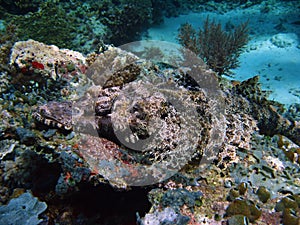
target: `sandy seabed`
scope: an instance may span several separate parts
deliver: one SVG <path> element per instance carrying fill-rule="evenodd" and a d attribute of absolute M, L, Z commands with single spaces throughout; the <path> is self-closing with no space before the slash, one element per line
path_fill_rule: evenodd
<path fill-rule="evenodd" d="M 278 3 L 270 7 L 269 11 L 265 12 L 263 4 L 243 9 L 239 8 L 232 10 L 222 14 L 212 12 L 192 13 L 174 18 L 165 18 L 163 24 L 149 29 L 144 39 L 151 40 L 157 40 L 171 42 L 178 42 L 177 37 L 178 29 L 182 23 L 190 22 L 196 28 L 200 28 L 207 17 L 221 23 L 225 26 L 234 26 L 242 22 L 249 21 L 250 35 L 250 40 L 245 48 L 244 52 L 240 57 L 240 66 L 232 71 L 234 76 L 229 79 L 244 80 L 256 75 L 260 75 L 260 81 L 264 90 L 272 91 L 268 98 L 287 105 L 294 103 L 300 103 L 300 43 L 299 45 L 300 25 L 295 22 L 300 20 L 300 10 L 292 5 L 283 3 Z"/>

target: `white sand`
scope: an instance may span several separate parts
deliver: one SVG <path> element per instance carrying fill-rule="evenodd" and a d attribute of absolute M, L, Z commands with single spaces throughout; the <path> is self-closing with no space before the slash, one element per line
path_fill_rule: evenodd
<path fill-rule="evenodd" d="M 269 98 L 285 104 L 300 103 L 300 49 L 299 44 L 300 26 L 291 23 L 300 19 L 300 10 L 292 6 L 285 5 L 283 4 L 275 4 L 268 13 L 261 13 L 265 6 L 264 4 L 245 9 L 236 9 L 224 14 L 212 13 L 192 13 L 174 18 L 166 18 L 164 24 L 149 29 L 147 36 L 143 39 L 174 42 L 178 42 L 176 38 L 180 24 L 187 22 L 191 23 L 196 28 L 201 27 L 207 16 L 225 25 L 227 23 L 234 25 L 249 20 L 249 25 L 251 38 L 244 52 L 240 57 L 240 67 L 232 71 L 234 74 L 234 79 L 241 80 L 247 79 L 256 75 L 260 75 L 263 89 L 273 91 Z M 273 43 L 271 40 L 273 36 Z"/>

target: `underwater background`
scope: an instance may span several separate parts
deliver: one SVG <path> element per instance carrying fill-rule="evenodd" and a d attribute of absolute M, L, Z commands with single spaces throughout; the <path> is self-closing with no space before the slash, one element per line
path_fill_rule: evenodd
<path fill-rule="evenodd" d="M 28 0 L 0 0 L 0 138 L 0 224 L 99 224 L 103 225 L 218 224 L 273 224 L 300 225 L 300 61 L 300 1 L 256 0 L 219 1 L 195 0 L 106 0 L 100 1 Z"/>

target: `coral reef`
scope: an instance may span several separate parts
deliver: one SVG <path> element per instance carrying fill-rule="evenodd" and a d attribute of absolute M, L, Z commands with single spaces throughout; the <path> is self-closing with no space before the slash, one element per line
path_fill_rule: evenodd
<path fill-rule="evenodd" d="M 245 8 L 258 3 L 263 18 L 273 5 L 274 1 L 248 0 L 221 1 L 193 0 L 133 0 L 73 1 L 58 0 L 5 0 L 0 2 L 0 28 L 5 27 L 0 34 L 0 224 L 112 224 L 116 225 L 133 224 L 147 225 L 254 224 L 259 225 L 272 224 L 299 225 L 300 149 L 300 104 L 292 104 L 287 110 L 283 105 L 270 100 L 259 84 L 259 76 L 242 82 L 231 82 L 217 75 L 229 74 L 231 68 L 237 66 L 242 43 L 236 52 L 229 52 L 229 41 L 238 36 L 246 42 L 247 23 L 239 25 L 233 33 L 226 33 L 217 22 L 207 19 L 199 35 L 193 27 L 186 25 L 182 29 L 181 42 L 202 57 L 216 73 L 203 64 L 188 58 L 182 63 L 177 59 L 188 55 L 170 57 L 157 47 L 147 47 L 143 50 L 130 53 L 126 47 L 121 49 L 103 43 L 122 44 L 140 38 L 149 25 L 162 23 L 165 16 L 176 16 L 186 12 L 212 11 L 222 13 L 237 7 Z M 283 34 L 285 25 L 290 22 L 278 17 L 277 34 L 267 41 L 278 47 L 296 46 L 288 34 Z M 223 58 L 216 55 L 212 58 L 200 54 L 212 54 L 211 48 L 217 48 L 221 55 L 233 55 Z M 199 48 L 200 40 L 206 45 L 207 49 Z M 221 44 L 216 42 L 217 36 L 224 40 Z M 283 1 L 294 6 L 295 1 Z M 292 23 L 299 24 L 294 18 Z M 297 95 L 297 89 L 291 91 Z"/>
<path fill-rule="evenodd" d="M 297 224 L 299 205 L 299 167 L 297 154 L 299 135 L 284 125 L 297 123 L 297 106 L 292 106 L 286 113 L 279 103 L 267 100 L 266 95 L 260 88 L 257 77 L 235 85 L 223 82 L 220 88 L 216 75 L 201 64 L 190 69 L 160 67 L 124 50 L 110 46 L 103 46 L 103 50 L 85 57 L 79 53 L 29 40 L 25 42 L 16 42 L 11 55 L 11 67 L 1 75 L 4 84 L 1 90 L 1 112 L 0 171 L 1 176 L 0 203 L 6 204 L 20 188 L 29 189 L 49 206 L 46 214 L 50 221 L 58 221 L 62 223 L 86 223 L 103 224 L 109 211 L 97 211 L 98 207 L 107 208 L 108 203 L 102 204 L 105 194 L 87 209 L 77 204 L 86 198 L 83 192 L 89 192 L 89 201 L 108 188 L 115 199 L 123 199 L 132 189 L 137 202 L 148 197 L 150 206 L 144 212 L 139 208 L 134 208 L 133 219 L 142 224 L 211 224 L 252 222 L 261 225 L 267 223 Z M 53 86 L 19 91 L 20 79 L 11 83 L 11 78 L 21 73 L 25 65 L 26 70 L 24 76 L 39 77 L 40 81 L 51 80 Z M 47 65 L 54 57 L 59 61 L 57 69 L 64 68 L 67 73 L 51 73 L 55 67 Z M 216 83 L 195 82 L 193 74 L 215 79 Z M 72 92 L 66 94 L 61 88 L 61 78 L 69 81 L 65 87 Z M 220 94 L 214 95 L 210 92 L 212 83 Z M 115 220 L 109 224 L 122 224 L 119 217 L 114 214 Z M 51 100 L 44 95 L 57 89 L 62 91 L 51 93 Z M 146 185 L 137 189 L 134 185 Z M 129 200 L 122 208 L 127 208 Z"/>
<path fill-rule="evenodd" d="M 157 0 L 153 1 L 148 0 L 140 1 L 133 0 L 127 1 L 122 0 L 118 1 L 107 0 L 103 1 L 96 1 L 88 0 L 83 3 L 79 0 L 69 1 L 58 1 L 53 0 L 41 1 L 37 0 L 31 1 L 26 0 L 12 1 L 1 1 L 0 6 L 3 12 L 1 16 L 6 22 L 14 24 L 17 28 L 21 40 L 33 39 L 48 44 L 54 44 L 61 47 L 77 50 L 83 53 L 88 53 L 97 49 L 103 40 L 108 43 L 119 45 L 139 39 L 149 25 L 162 23 L 164 16 L 168 17 L 177 16 L 181 13 L 185 13 L 189 10 L 196 12 L 218 10 L 223 12 L 236 7 L 242 4 L 244 8 L 261 2 L 259 1 L 249 1 L 245 2 L 235 1 L 231 1 L 224 5 L 222 2 L 201 0 L 193 0 L 185 1 L 181 0 L 173 1 L 172 0 L 164 1 Z"/>
<path fill-rule="evenodd" d="M 51 0 L 47 1 L 36 1 L 30 2 L 26 1 L 10 2 L 4 1 L 3 6 L 6 20 L 16 26 L 21 40 L 33 39 L 48 44 L 53 44 L 63 48 L 78 50 L 84 53 L 95 51 L 102 40 L 118 45 L 132 41 L 137 39 L 140 35 L 150 24 L 152 16 L 151 12 L 152 5 L 151 1 L 138 1 L 134 0 L 128 1 L 120 1 L 119 4 L 115 4 L 114 1 L 88 1 L 84 4 L 78 0 L 70 2 L 66 1 L 61 1 L 58 5 L 56 1 Z M 26 12 L 31 11 L 31 13 Z"/>
<path fill-rule="evenodd" d="M 16 26 L 19 36 L 19 40 L 33 39 L 39 41 L 49 44 L 59 45 L 57 46 L 76 50 L 80 50 L 84 53 L 89 52 L 95 49 L 99 40 L 101 40 L 106 32 L 105 30 L 105 26 L 95 19 L 95 15 L 91 16 L 89 9 L 86 5 L 82 5 L 79 0 L 70 2 L 64 1 L 57 2 L 52 0 L 48 1 L 40 1 L 36 4 L 38 9 L 24 15 L 16 12 L 16 15 L 12 15 L 13 12 L 6 7 L 4 7 L 4 12 L 3 16 L 6 22 L 15 26 Z M 24 3 L 26 2 L 35 4 L 35 1 L 19 1 Z"/>
<path fill-rule="evenodd" d="M 188 190 L 179 188 L 175 190 L 169 190 L 163 194 L 160 204 L 163 206 L 161 207 L 167 207 L 167 206 L 171 207 L 177 212 L 179 212 L 181 207 L 184 205 L 188 207 L 192 212 L 194 211 L 194 207 L 200 204 L 201 204 L 201 199 L 204 195 L 200 192 L 189 192 Z"/>
<path fill-rule="evenodd" d="M 12 47 L 14 43 L 18 39 L 17 34 L 16 27 L 12 24 L 8 24 L 5 29 L 4 31 L 0 31 L 0 66 L 1 70 L 8 71 L 7 65 L 9 61 L 10 52 Z"/>
<path fill-rule="evenodd" d="M 65 10 L 54 2 L 48 1 L 40 4 L 39 11 L 31 13 L 27 16 L 15 16 L 11 22 L 17 26 L 19 35 L 22 40 L 32 39 L 43 42 L 48 44 L 52 44 L 57 45 L 61 47 L 73 48 L 72 41 L 76 36 L 76 30 L 75 23 L 73 22 L 75 18 L 67 14 Z"/>
<path fill-rule="evenodd" d="M 55 187 L 55 190 L 58 195 L 62 196 L 65 194 L 69 193 L 73 189 L 75 189 L 78 184 L 79 183 L 85 180 L 87 180 L 90 175 L 91 171 L 83 166 L 79 166 L 83 163 L 81 159 L 75 155 L 64 151 L 60 154 L 59 160 L 62 166 L 63 171 L 60 176 Z"/>
<path fill-rule="evenodd" d="M 152 16 L 151 14 L 152 2 L 149 0 L 140 1 L 136 0 L 131 0 L 127 1 L 121 0 L 119 5 L 116 7 L 111 4 L 110 7 L 104 9 L 104 11 L 102 6 L 99 7 L 101 17 L 99 18 L 102 23 L 108 27 L 109 33 L 105 36 L 109 42 L 114 44 L 118 46 L 132 41 L 136 40 L 143 31 L 150 25 Z"/>

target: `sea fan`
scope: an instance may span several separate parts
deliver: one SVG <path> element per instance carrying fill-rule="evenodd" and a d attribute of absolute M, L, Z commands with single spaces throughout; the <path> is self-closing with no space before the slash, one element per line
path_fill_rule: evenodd
<path fill-rule="evenodd" d="M 233 32 L 227 32 L 223 30 L 221 24 L 211 20 L 207 17 L 204 23 L 204 27 L 197 32 L 192 26 L 187 23 L 180 26 L 178 36 L 179 42 L 183 47 L 187 48 L 192 51 L 204 60 L 211 69 L 218 73 L 218 75 L 226 74 L 230 74 L 230 69 L 236 68 L 239 64 L 238 59 L 244 47 L 247 43 L 249 39 L 248 30 L 248 22 L 243 23 L 236 27 Z"/>

